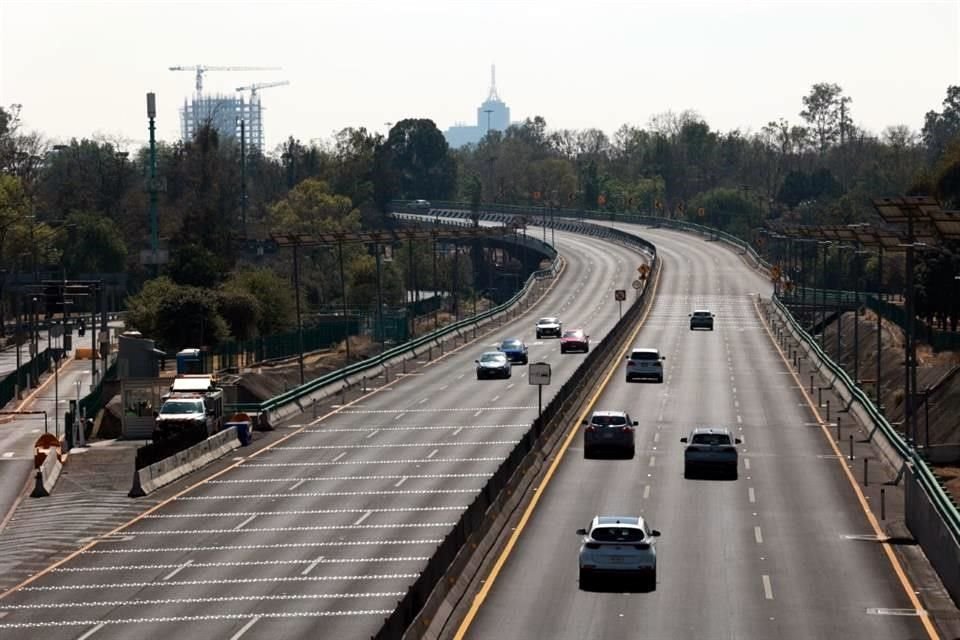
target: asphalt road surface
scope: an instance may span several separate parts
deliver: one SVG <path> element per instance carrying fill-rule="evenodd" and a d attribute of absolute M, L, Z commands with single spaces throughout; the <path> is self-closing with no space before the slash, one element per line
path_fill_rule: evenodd
<path fill-rule="evenodd" d="M 659 348 L 665 356 L 665 383 L 625 383 L 622 363 L 598 398 L 596 409 L 627 409 L 638 422 L 636 457 L 630 460 L 584 460 L 581 433 L 575 436 L 508 559 L 469 625 L 460 628 L 467 638 L 489 640 L 507 638 L 646 638 L 665 639 L 774 638 L 785 639 L 835 638 L 908 639 L 929 636 L 881 546 L 836 455 L 817 425 L 789 370 L 761 324 L 755 305 L 757 293 L 769 298 L 772 287 L 722 244 L 667 230 L 642 229 L 641 234 L 655 243 L 664 265 L 656 303 L 634 342 L 638 346 Z M 659 531 L 657 589 L 647 592 L 622 585 L 591 592 L 579 589 L 577 557 L 580 539 L 574 532 L 597 515 L 642 515 Z M 681 437 L 697 425 L 725 425 L 743 439 L 738 480 L 684 479 Z M 689 331 L 688 314 L 695 308 L 710 308 L 716 315 L 716 331 Z"/>
<path fill-rule="evenodd" d="M 505 337 L 522 337 L 530 347 L 530 362 L 547 361 L 553 366 L 554 385 L 544 390 L 544 404 L 585 357 L 580 354 L 560 355 L 557 339 L 535 340 L 534 323 L 539 315 L 559 315 L 567 328 L 582 327 L 598 342 L 619 317 L 613 289 L 628 288 L 642 258 L 634 251 L 591 238 L 557 234 L 569 267 L 542 304 L 488 337 L 449 353 L 417 374 L 403 377 L 314 422 L 303 416 L 288 438 L 254 456 L 238 458 L 237 464 L 146 514 L 110 540 L 103 541 L 0 599 L 0 638 L 82 639 L 175 637 L 179 640 L 221 638 L 366 638 L 373 634 L 426 564 L 427 559 L 535 417 L 538 395 L 526 378 L 526 366 L 515 366 L 512 379 L 476 381 L 473 360 Z"/>

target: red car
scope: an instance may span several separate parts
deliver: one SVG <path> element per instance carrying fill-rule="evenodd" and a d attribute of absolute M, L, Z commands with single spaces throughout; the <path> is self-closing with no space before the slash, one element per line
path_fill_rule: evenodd
<path fill-rule="evenodd" d="M 560 346 L 561 353 L 566 353 L 570 351 L 581 351 L 585 353 L 589 351 L 589 336 L 585 334 L 582 329 L 564 331 L 561 337 Z"/>

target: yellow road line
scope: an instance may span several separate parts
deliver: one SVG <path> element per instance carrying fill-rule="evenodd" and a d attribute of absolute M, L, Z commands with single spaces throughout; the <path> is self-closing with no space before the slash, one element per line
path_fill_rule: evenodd
<path fill-rule="evenodd" d="M 916 590 L 907 576 L 887 539 L 886 533 L 882 530 L 850 468 L 847 464 L 838 444 L 833 439 L 828 426 L 800 379 L 798 373 L 793 370 L 788 358 L 774 337 L 768 325 L 763 321 L 758 302 L 760 296 L 755 296 L 754 301 L 755 310 L 775 348 L 786 365 L 811 410 L 819 423 L 821 430 L 837 457 L 838 461 L 846 476 L 870 525 L 882 543 L 882 547 L 904 591 L 917 611 L 923 611 L 922 604 L 916 594 Z M 939 635 L 928 615 L 920 615 L 921 620 L 930 640 L 939 640 Z"/>
<path fill-rule="evenodd" d="M 579 426 L 589 413 L 600 396 L 605 390 L 613 373 L 617 371 L 621 359 L 617 358 L 613 362 L 596 392 L 592 396 L 577 421 L 573 423 L 558 452 L 517 525 L 504 548 L 484 582 L 483 586 L 476 595 L 466 615 L 457 630 L 454 640 L 462 640 L 489 594 L 498 576 L 517 543 L 526 526 L 570 445 L 579 432 Z M 623 354 L 629 351 L 652 308 L 652 303 L 646 310 L 632 333 Z M 655 296 L 661 271 L 658 270 L 656 279 L 650 296 Z"/>

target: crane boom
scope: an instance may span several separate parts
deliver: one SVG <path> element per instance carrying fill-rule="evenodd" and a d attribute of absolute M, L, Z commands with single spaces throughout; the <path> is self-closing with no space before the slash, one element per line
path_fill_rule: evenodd
<path fill-rule="evenodd" d="M 251 92 L 251 102 L 256 95 L 259 89 L 281 86 L 289 85 L 290 81 L 282 81 L 254 83 L 248 86 L 239 87 L 235 88 L 237 92 L 248 90 Z"/>
<path fill-rule="evenodd" d="M 168 70 L 175 71 L 196 71 L 196 90 L 198 94 L 202 93 L 203 74 L 207 71 L 259 71 L 280 70 L 280 67 L 237 66 L 191 65 L 193 66 L 171 66 Z"/>

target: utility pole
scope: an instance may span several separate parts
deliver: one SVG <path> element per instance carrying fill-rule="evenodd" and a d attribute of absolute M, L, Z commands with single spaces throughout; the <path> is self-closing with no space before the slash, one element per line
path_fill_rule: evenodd
<path fill-rule="evenodd" d="M 299 242 L 293 244 L 294 278 L 295 297 L 297 324 L 298 354 L 299 376 L 301 386 L 305 383 L 304 364 L 304 350 L 301 314 L 299 267 Z"/>
<path fill-rule="evenodd" d="M 149 123 L 149 181 L 148 185 L 149 199 L 149 208 L 153 272 L 155 277 L 159 274 L 159 267 L 158 250 L 159 246 L 158 225 L 158 206 L 156 154 L 155 127 L 156 108 L 155 93 L 146 93 L 147 99 L 147 112 Z M 90 327 L 95 330 L 95 323 Z"/>
<path fill-rule="evenodd" d="M 245 118 L 240 118 L 240 154 L 241 176 L 241 227 L 243 239 L 247 237 L 246 228 L 247 230 L 247 198 L 246 175 L 245 128 Z"/>

